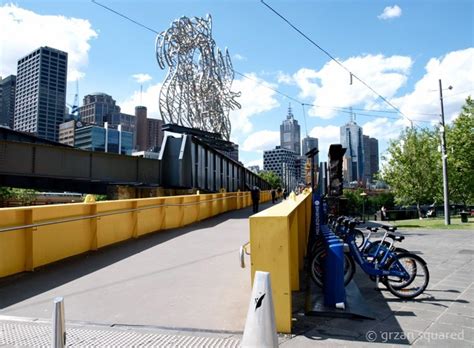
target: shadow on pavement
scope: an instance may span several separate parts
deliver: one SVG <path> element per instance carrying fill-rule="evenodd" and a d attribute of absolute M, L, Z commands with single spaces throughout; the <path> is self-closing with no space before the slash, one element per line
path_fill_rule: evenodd
<path fill-rule="evenodd" d="M 354 279 L 358 286 L 371 311 L 375 314 L 375 320 L 320 315 L 311 317 L 305 315 L 305 283 L 302 287 L 302 291 L 293 293 L 293 325 L 295 337 L 289 341 L 294 341 L 296 347 L 299 343 L 305 347 L 304 340 L 319 341 L 326 345 L 356 346 L 368 344 L 374 342 L 401 345 L 412 345 L 415 341 L 426 342 L 424 335 L 430 334 L 437 327 L 440 316 L 453 306 L 458 306 L 460 314 L 468 311 L 471 304 L 464 289 L 469 287 L 469 280 L 459 289 L 451 282 L 447 282 L 446 277 L 456 277 L 455 272 L 463 272 L 462 267 L 467 268 L 472 259 L 467 255 L 461 255 L 457 249 L 464 246 L 470 236 L 459 233 L 463 239 L 440 252 L 436 249 L 445 244 L 440 242 L 444 239 L 453 238 L 453 236 L 436 234 L 436 231 L 424 233 L 420 233 L 402 230 L 401 232 L 409 236 L 406 245 L 401 246 L 410 249 L 423 250 L 424 256 L 428 262 L 432 278 L 425 293 L 412 300 L 403 300 L 394 296 L 381 284 L 381 290 L 375 290 L 375 284 L 358 266 Z M 446 262 L 447 258 L 456 260 L 460 266 L 456 266 Z M 434 236 L 440 239 L 427 242 L 426 238 Z M 459 327 L 455 325 L 451 325 L 450 329 L 455 330 Z M 305 279 L 306 275 L 302 274 L 300 279 Z M 447 345 L 451 342 L 441 342 Z M 446 269 L 437 267 L 447 267 Z"/>
<path fill-rule="evenodd" d="M 91 251 L 63 260 L 37 268 L 34 272 L 24 272 L 20 274 L 0 279 L 0 310 L 84 276 L 89 274 L 172 239 L 192 232 L 216 226 L 230 219 L 247 219 L 252 213 L 252 206 L 239 210 L 227 212 L 214 217 L 180 228 L 161 231 L 145 235 L 137 239 L 120 242 L 100 249 L 96 251 Z M 261 210 L 269 207 L 273 204 L 267 202 L 260 205 Z"/>

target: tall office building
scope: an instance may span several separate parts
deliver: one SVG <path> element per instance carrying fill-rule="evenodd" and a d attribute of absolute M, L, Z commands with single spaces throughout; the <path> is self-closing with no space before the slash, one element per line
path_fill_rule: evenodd
<path fill-rule="evenodd" d="M 313 137 L 307 136 L 302 141 L 302 146 L 303 152 L 302 150 L 302 155 L 304 155 L 311 150 L 315 148 L 318 148 L 318 139 Z M 320 163 L 318 162 L 316 161 L 316 163 Z"/>
<path fill-rule="evenodd" d="M 372 182 L 374 178 L 374 174 L 379 171 L 379 163 L 378 144 L 378 140 L 374 138 L 370 138 L 369 136 L 363 135 L 364 161 L 364 183 L 368 183 Z"/>
<path fill-rule="evenodd" d="M 58 141 L 63 144 L 71 146 L 74 146 L 75 134 L 76 122 L 80 123 L 80 121 L 75 121 L 77 120 L 72 119 L 62 123 L 59 126 L 59 137 Z"/>
<path fill-rule="evenodd" d="M 148 131 L 147 112 L 147 108 L 144 106 L 136 106 L 135 109 L 136 123 L 137 121 L 136 130 L 136 147 L 138 151 L 143 151 L 148 150 Z"/>
<path fill-rule="evenodd" d="M 160 119 L 154 119 L 148 118 L 147 121 L 147 150 L 156 151 L 160 148 L 163 140 L 163 132 L 161 128 L 163 125 L 163 121 Z"/>
<path fill-rule="evenodd" d="M 374 174 L 378 172 L 379 172 L 379 151 L 378 140 L 375 138 L 370 138 L 370 169 L 372 177 L 372 181 L 374 178 Z"/>
<path fill-rule="evenodd" d="M 83 100 L 83 104 L 79 109 L 80 120 L 85 124 L 88 124 L 102 126 L 107 122 L 110 129 L 117 129 L 120 124 L 123 130 L 121 131 L 133 133 L 133 148 L 136 148 L 136 116 L 122 113 L 120 107 L 116 103 L 116 102 L 111 96 L 101 92 L 97 92 L 84 96 Z"/>
<path fill-rule="evenodd" d="M 290 105 L 288 110 L 288 114 L 286 118 L 280 126 L 280 146 L 287 149 L 291 150 L 297 154 L 297 155 L 301 155 L 300 132 L 300 127 L 296 119 L 295 121 Z"/>
<path fill-rule="evenodd" d="M 120 107 L 116 105 L 116 101 L 109 95 L 99 92 L 97 92 L 84 96 L 83 101 L 83 105 L 79 109 L 79 114 L 81 121 L 85 124 L 93 124 L 103 126 L 105 121 L 106 123 L 111 115 L 120 113 Z"/>
<path fill-rule="evenodd" d="M 284 187 L 288 190 L 293 190 L 300 179 L 297 176 L 298 169 L 297 168 L 297 157 L 298 157 L 294 151 L 284 148 L 278 145 L 275 149 L 271 150 L 264 151 L 263 160 L 263 171 L 271 171 L 280 177 Z"/>
<path fill-rule="evenodd" d="M 364 168 L 363 145 L 363 135 L 362 128 L 356 124 L 355 120 L 351 116 L 351 120 L 346 124 L 340 128 L 340 142 L 343 147 L 347 149 L 344 156 L 348 159 L 346 174 L 344 178 L 345 182 L 364 181 Z"/>
<path fill-rule="evenodd" d="M 15 100 L 16 80 L 16 76 L 11 75 L 3 79 L 0 76 L 0 125 L 7 126 L 13 130 L 14 124 L 14 116 Z"/>
<path fill-rule="evenodd" d="M 14 120 L 14 129 L 20 131 L 31 133 L 39 137 L 54 141 L 58 141 L 59 124 L 64 122 L 66 93 L 67 67 L 68 57 L 67 53 L 59 50 L 47 47 L 41 47 L 18 61 L 17 73 Z"/>

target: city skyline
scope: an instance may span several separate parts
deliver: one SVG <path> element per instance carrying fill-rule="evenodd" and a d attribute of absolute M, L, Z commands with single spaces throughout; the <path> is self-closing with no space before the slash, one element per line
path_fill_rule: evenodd
<path fill-rule="evenodd" d="M 391 109 L 354 79 L 350 84 L 350 76 L 304 40 L 258 2 L 183 2 L 179 3 L 165 2 L 159 8 L 148 2 L 105 4 L 159 31 L 169 28 L 169 23 L 182 15 L 201 16 L 211 12 L 214 21 L 213 32 L 217 45 L 229 48 L 235 69 L 251 78 L 247 79 L 237 74 L 232 91 L 242 91 L 242 110 L 231 113 L 233 132 L 231 139 L 240 145 L 241 160 L 247 165 L 262 164 L 263 150 L 273 148 L 279 141 L 278 126 L 290 100 L 265 86 L 278 90 L 305 103 L 324 107 L 302 106 L 293 102 L 293 112 L 302 129 L 302 138 L 308 135 L 319 139 L 321 161 L 326 158 L 328 144 L 339 142 L 339 128 L 347 121 L 347 112 L 337 111 L 331 107 L 354 107 L 358 122 L 369 136 L 378 138 L 380 153 L 384 153 L 389 140 L 397 136 L 404 125 L 410 124 L 398 114 L 362 111 L 357 109 Z M 384 16 L 386 8 L 395 4 L 363 1 L 357 6 L 342 2 L 301 3 L 295 8 L 284 2 L 274 1 L 268 3 L 286 16 L 312 38 L 412 119 L 429 122 L 414 122 L 416 126 L 428 126 L 439 123 L 439 98 L 436 81 L 441 77 L 445 86 L 452 85 L 454 89 L 444 92 L 446 117 L 448 122 L 457 114 L 466 97 L 472 93 L 474 74 L 472 66 L 473 48 L 469 25 L 472 21 L 472 3 L 467 1 L 452 2 L 442 1 L 433 6 L 424 3 L 396 2 L 401 10 L 398 15 Z M 75 1 L 70 3 L 18 1 L 16 5 L 6 4 L 0 7 L 0 17 L 5 28 L 0 35 L 1 48 L 0 75 L 4 77 L 13 74 L 12 61 L 40 46 L 47 45 L 68 51 L 70 64 L 67 100 L 72 105 L 76 81 L 79 77 L 79 97 L 98 91 L 113 95 L 124 113 L 132 114 L 136 105 L 147 105 L 149 118 L 157 118 L 158 94 L 163 75 L 158 69 L 152 48 L 155 35 L 87 1 Z M 282 47 L 291 51 L 292 58 L 288 59 L 281 52 Z M 350 31 L 333 23 L 351 23 Z M 64 34 L 56 35 L 54 28 L 64 26 Z M 37 25 L 43 26 L 42 35 L 34 35 Z M 126 46 L 114 43 L 127 42 Z M 423 20 L 423 29 L 418 25 Z"/>

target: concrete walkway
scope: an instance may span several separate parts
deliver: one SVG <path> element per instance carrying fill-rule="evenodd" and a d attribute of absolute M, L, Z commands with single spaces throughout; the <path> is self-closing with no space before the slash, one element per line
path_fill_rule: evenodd
<path fill-rule="evenodd" d="M 51 318 L 53 297 L 64 296 L 67 320 L 114 325 L 147 325 L 163 328 L 204 330 L 219 332 L 243 332 L 250 294 L 250 268 L 240 269 L 239 247 L 250 239 L 248 217 L 251 213 L 251 207 L 240 210 L 226 213 L 214 218 L 179 229 L 160 232 L 51 265 L 31 273 L 27 273 L 0 283 L 0 315 L 36 318 Z M 267 203 L 262 208 L 272 205 Z"/>
<path fill-rule="evenodd" d="M 52 301 L 55 296 L 65 296 L 69 344 L 76 346 L 128 346 L 133 345 L 187 347 L 235 347 L 239 345 L 250 295 L 250 280 L 249 269 L 239 269 L 238 247 L 248 241 L 248 219 L 250 208 L 226 214 L 182 229 L 160 233 L 118 245 L 64 262 L 0 283 L 0 345 L 33 346 L 48 344 Z M 474 347 L 474 230 L 431 230 L 414 229 L 400 231 L 407 237 L 401 246 L 418 254 L 427 261 L 430 272 L 430 282 L 427 291 L 415 300 L 405 301 L 398 299 L 385 290 L 375 292 L 374 285 L 359 268 L 355 280 L 370 307 L 376 314 L 376 320 L 322 317 L 308 317 L 304 315 L 304 291 L 294 294 L 294 316 L 293 335 L 279 335 L 279 342 L 281 347 L 374 347 L 401 346 Z"/>

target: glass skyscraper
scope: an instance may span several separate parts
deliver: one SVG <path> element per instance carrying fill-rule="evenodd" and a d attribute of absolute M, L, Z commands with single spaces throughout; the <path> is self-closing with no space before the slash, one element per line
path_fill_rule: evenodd
<path fill-rule="evenodd" d="M 65 110 L 68 53 L 48 47 L 42 47 L 18 60 L 17 73 L 14 120 L 14 129 L 20 131 L 30 133 L 42 138 L 58 142 L 59 124 L 64 122 Z"/>
<path fill-rule="evenodd" d="M 288 149 L 296 153 L 296 155 L 300 155 L 301 153 L 300 127 L 296 119 L 295 121 L 290 105 L 288 110 L 288 114 L 286 118 L 280 126 L 280 147 Z"/>
<path fill-rule="evenodd" d="M 347 149 L 345 154 L 347 166 L 344 179 L 347 182 L 360 181 L 364 181 L 364 168 L 363 145 L 363 132 L 361 127 L 352 119 L 349 122 L 340 128 L 340 142 L 343 147 Z"/>
<path fill-rule="evenodd" d="M 121 154 L 131 155 L 133 148 L 133 135 L 131 132 L 121 131 L 115 129 L 102 127 L 93 125 L 87 125 L 82 127 L 76 128 L 75 135 L 74 146 L 85 150 L 112 153 L 119 153 L 119 145 L 120 143 Z M 106 149 L 106 138 L 108 139 L 107 144 L 107 152 Z"/>
<path fill-rule="evenodd" d="M 11 75 L 3 79 L 0 76 L 0 125 L 7 126 L 13 130 L 14 124 L 14 118 L 15 98 L 16 80 L 16 76 Z"/>

